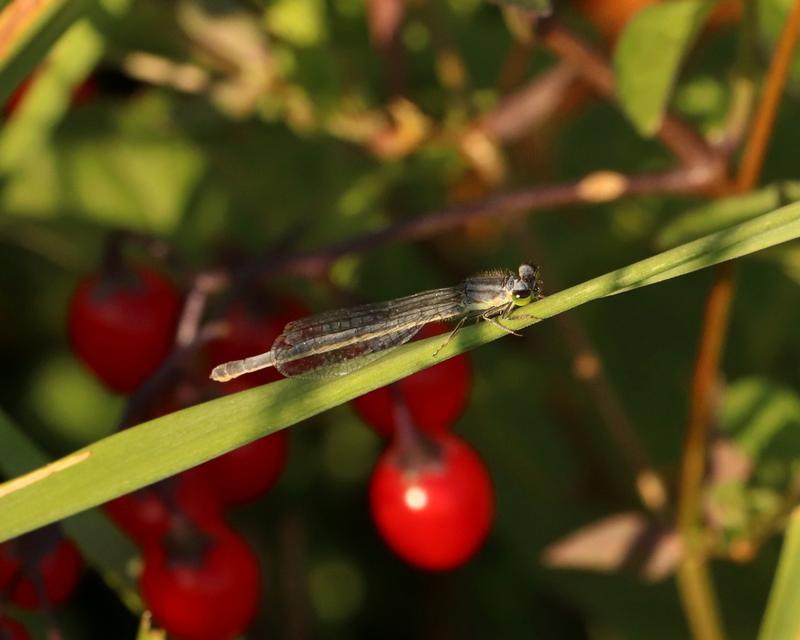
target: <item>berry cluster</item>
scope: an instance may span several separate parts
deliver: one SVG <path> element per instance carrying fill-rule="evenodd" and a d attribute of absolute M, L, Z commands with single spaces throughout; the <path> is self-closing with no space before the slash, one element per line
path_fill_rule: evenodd
<path fill-rule="evenodd" d="M 0 601 L 8 601 L 21 608 L 46 612 L 67 600 L 75 590 L 81 575 L 83 563 L 79 552 L 73 543 L 63 537 L 57 527 L 49 526 L 0 544 Z M 29 639 L 29 635 L 22 625 L 9 617 L 0 614 L 0 639 L 18 640 Z"/>
<path fill-rule="evenodd" d="M 139 588 L 156 621 L 174 636 L 188 640 L 233 638 L 246 630 L 254 618 L 260 597 L 261 579 L 257 556 L 226 520 L 227 510 L 262 497 L 278 480 L 286 464 L 289 436 L 283 431 L 265 437 L 190 470 L 104 504 L 107 515 L 141 548 L 143 562 Z M 473 375 L 466 355 L 461 355 L 352 401 L 357 414 L 391 444 L 377 461 L 369 486 L 371 512 L 378 531 L 391 549 L 406 562 L 426 570 L 447 570 L 462 565 L 475 554 L 488 534 L 495 503 L 488 472 L 477 454 L 451 430 L 467 404 Z M 166 361 L 173 347 L 183 304 L 181 292 L 161 273 L 149 267 L 127 265 L 118 251 L 109 251 L 104 268 L 79 280 L 68 308 L 67 329 L 74 353 L 104 386 L 117 393 L 137 394 Z M 56 541 L 27 550 L 24 537 L 0 547 L 0 587 L 22 606 L 59 603 L 68 597 L 79 576 L 80 558 L 74 546 L 59 536 Z M 229 306 L 220 324 L 226 331 L 202 344 L 197 371 L 206 374 L 210 365 L 267 351 L 287 323 L 309 313 L 303 305 L 287 297 L 273 297 L 268 305 L 240 301 Z M 276 380 L 281 374 L 269 368 L 220 386 L 189 370 L 151 405 L 142 418 L 155 418 L 222 393 L 231 393 Z M 0 616 L 0 632 L 19 637 L 18 624 Z M 422 338 L 440 335 L 450 328 L 439 325 L 424 327 Z"/>
<path fill-rule="evenodd" d="M 260 593 L 260 572 L 257 559 L 246 542 L 225 520 L 226 509 L 258 499 L 276 483 L 287 462 L 288 432 L 278 432 L 161 482 L 108 502 L 103 509 L 142 549 L 143 565 L 139 589 L 158 623 L 175 636 L 188 640 L 233 638 L 248 628 L 257 610 Z M 75 354 L 109 389 L 123 393 L 134 393 L 161 365 L 171 349 L 182 301 L 178 290 L 161 274 L 149 268 L 120 269 L 117 263 L 113 269 L 84 277 L 77 285 L 68 310 L 68 332 Z M 224 318 L 225 334 L 204 346 L 207 362 L 240 357 L 268 349 L 285 323 L 307 313 L 304 307 L 290 299 L 277 299 L 275 309 L 261 309 L 232 305 Z M 196 384 L 188 399 L 178 393 L 148 413 L 151 418 L 171 412 L 220 392 L 235 392 L 273 380 L 280 375 L 268 372 L 222 387 L 205 382 Z"/>

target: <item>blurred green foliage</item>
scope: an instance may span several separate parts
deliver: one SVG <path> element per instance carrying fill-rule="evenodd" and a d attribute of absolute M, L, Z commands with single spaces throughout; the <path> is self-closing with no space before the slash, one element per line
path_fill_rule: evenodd
<path fill-rule="evenodd" d="M 378 132 L 391 131 L 389 78 L 369 34 L 365 3 L 354 0 L 295 0 L 222 2 L 140 0 L 136 3 L 54 3 L 69 10 L 19 55 L 0 65 L 4 94 L 36 66 L 30 91 L 0 129 L 0 336 L 6 366 L 0 372 L 0 406 L 53 458 L 112 430 L 124 402 L 100 389 L 67 353 L 64 320 L 68 296 L 79 274 L 98 267 L 107 231 L 120 228 L 153 234 L 172 248 L 165 267 L 186 287 L 194 270 L 277 252 L 315 250 L 455 202 L 464 184 L 480 196 L 490 190 L 459 148 L 459 132 L 503 100 L 505 66 L 515 47 L 508 10 L 473 0 L 408 3 L 400 40 L 405 57 L 406 96 L 433 124 L 435 135 L 406 154 L 380 156 L 369 143 Z M 497 495 L 497 522 L 487 546 L 470 565 L 449 575 L 427 575 L 404 566 L 380 542 L 369 519 L 365 490 L 372 462 L 383 445 L 343 406 L 292 429 L 292 454 L 286 475 L 269 497 L 237 514 L 237 522 L 264 559 L 264 605 L 252 637 L 287 634 L 287 610 L 300 606 L 309 638 L 410 637 L 677 638 L 687 633 L 674 583 L 644 584 L 625 572 L 595 573 L 544 568 L 539 557 L 548 544 L 605 515 L 638 508 L 632 476 L 592 396 L 574 375 L 575 355 L 553 321 L 538 325 L 520 341 L 503 340 L 472 354 L 476 376 L 470 407 L 456 428 L 488 461 Z M 605 204 L 539 212 L 519 222 L 493 220 L 426 241 L 380 247 L 334 262 L 330 282 L 284 276 L 267 279 L 266 290 L 297 293 L 317 310 L 339 306 L 350 296 L 374 301 L 446 284 L 487 267 L 512 266 L 532 252 L 546 265 L 545 282 L 557 290 L 796 199 L 798 145 L 796 77 L 779 114 L 760 191 L 725 200 L 651 196 Z M 750 639 L 759 629 L 775 571 L 781 518 L 795 497 L 800 420 L 800 308 L 797 304 L 800 258 L 794 245 L 742 261 L 723 370 L 730 381 L 720 392 L 718 436 L 745 456 L 753 471 L 713 486 L 707 497 L 719 520 L 721 556 L 743 535 L 765 536 L 756 556 L 742 565 L 719 560 L 713 568 L 728 637 Z M 571 311 L 600 358 L 606 374 L 654 464 L 672 482 L 678 470 L 700 322 L 710 276 L 701 272 Z M 668 105 L 705 134 L 720 130 L 730 105 L 732 63 L 740 34 L 735 24 L 698 31 L 707 4 L 685 0 L 656 12 L 695 7 L 665 37 L 672 51 L 630 32 L 616 52 L 625 110 L 641 130 L 651 134 Z M 504 188 L 574 179 L 599 169 L 635 172 L 664 169 L 673 161 L 655 141 L 641 139 L 618 109 L 584 96 L 500 151 L 507 168 Z M 96 607 L 117 597 L 93 574 L 62 613 L 70 638 L 119 637 L 138 622 L 121 606 Z M 791 5 L 790 0 L 759 0 L 759 75 Z M 601 47 L 599 29 L 569 3 L 556 3 L 562 18 Z M 438 65 L 444 50 L 456 50 L 466 79 L 449 87 Z M 72 88 L 96 68 L 98 92 L 90 103 L 69 106 Z M 552 55 L 534 49 L 513 87 L 553 64 Z M 292 535 L 301 542 L 304 560 L 300 571 L 285 564 Z M 299 605 L 286 585 L 299 571 L 303 589 Z M 200 73 L 191 90 L 176 81 L 189 67 Z M 149 54 L 150 65 L 135 66 L 133 54 Z M 132 248 L 135 259 L 154 260 L 144 249 Z M 213 300 L 209 315 L 219 314 L 225 300 Z M 103 544 L 123 558 L 122 542 Z M 173 65 L 160 78 L 156 59 Z"/>

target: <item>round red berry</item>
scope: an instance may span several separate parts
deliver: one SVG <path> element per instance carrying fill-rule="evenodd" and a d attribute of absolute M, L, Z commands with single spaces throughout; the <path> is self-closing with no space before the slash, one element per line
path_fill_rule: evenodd
<path fill-rule="evenodd" d="M 0 589 L 10 590 L 9 597 L 18 606 L 31 609 L 43 606 L 35 584 L 41 579 L 47 600 L 47 605 L 57 605 L 67 600 L 74 590 L 81 575 L 82 561 L 76 546 L 72 542 L 57 535 L 53 536 L 43 529 L 23 537 L 0 544 Z"/>
<path fill-rule="evenodd" d="M 239 505 L 250 502 L 267 492 L 278 480 L 286 464 L 289 438 L 287 430 L 281 430 L 211 460 L 198 467 L 199 471 L 203 472 L 214 487 L 222 503 L 227 506 Z"/>
<path fill-rule="evenodd" d="M 207 350 L 208 362 L 213 366 L 229 361 L 248 357 L 269 350 L 288 322 L 308 315 L 308 310 L 301 302 L 286 296 L 278 296 L 259 304 L 249 301 L 236 303 L 230 307 L 224 317 L 228 330 L 224 337 L 209 343 Z M 268 383 L 281 378 L 281 374 L 273 367 L 242 376 L 239 390 Z"/>
<path fill-rule="evenodd" d="M 0 616 L 0 640 L 31 640 L 31 637 L 23 626 L 15 620 L 4 616 Z"/>
<path fill-rule="evenodd" d="M 183 532 L 182 536 L 162 543 L 149 545 L 144 549 L 143 570 L 140 580 L 141 593 L 156 621 L 171 635 L 184 640 L 222 640 L 238 636 L 246 630 L 256 613 L 260 594 L 260 574 L 257 559 L 243 539 L 224 526 L 211 529 Z"/>
<path fill-rule="evenodd" d="M 103 505 L 105 512 L 136 542 L 141 545 L 157 542 L 172 529 L 176 518 L 185 517 L 194 522 L 211 525 L 222 522 L 223 514 L 218 493 L 205 474 L 194 469 L 169 478 L 161 482 L 119 497 Z"/>
<path fill-rule="evenodd" d="M 68 314 L 68 331 L 73 348 L 80 359 L 111 389 L 123 393 L 132 392 L 157 368 L 170 349 L 180 306 L 180 296 L 174 287 L 158 272 L 143 267 L 112 276 L 92 274 L 82 278 L 72 296 Z"/>
<path fill-rule="evenodd" d="M 472 373 L 468 355 L 461 354 L 427 369 L 420 371 L 397 382 L 396 386 L 403 398 L 413 421 L 420 430 L 430 435 L 437 435 L 449 432 L 455 421 L 459 418 L 467 404 L 472 381 Z M 389 387 L 382 387 L 353 400 L 353 406 L 362 419 L 382 436 L 393 437 L 396 427 L 394 401 Z M 420 339 L 443 334 L 453 330 L 442 323 L 424 326 L 419 335 Z"/>
<path fill-rule="evenodd" d="M 372 517 L 382 537 L 401 558 L 418 567 L 431 570 L 446 570 L 462 565 L 476 553 L 488 534 L 493 515 L 494 499 L 490 477 L 484 464 L 476 453 L 463 441 L 450 434 L 433 440 L 434 453 L 423 462 L 404 463 L 404 452 L 395 444 L 381 456 L 373 473 L 370 485 L 370 502 Z"/>

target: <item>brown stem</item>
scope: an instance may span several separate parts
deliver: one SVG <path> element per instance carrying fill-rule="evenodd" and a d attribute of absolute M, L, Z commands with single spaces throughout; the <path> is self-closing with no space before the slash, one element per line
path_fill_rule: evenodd
<path fill-rule="evenodd" d="M 696 540 L 706 462 L 708 434 L 712 421 L 714 399 L 718 389 L 718 371 L 728 320 L 735 282 L 732 264 L 727 263 L 717 267 L 715 281 L 709 294 L 693 381 L 689 420 L 686 432 L 680 488 L 678 523 L 685 545 L 685 555 L 678 572 L 678 583 L 685 609 L 695 638 L 722 638 L 722 633 L 717 606 L 708 574 L 706 552 Z M 748 191 L 754 187 L 760 175 L 766 151 L 772 132 L 781 95 L 787 79 L 790 61 L 800 32 L 800 0 L 795 0 L 791 14 L 783 31 L 771 63 L 753 125 L 750 130 L 739 171 L 732 190 L 736 192 Z"/>
<path fill-rule="evenodd" d="M 778 108 L 789 73 L 794 51 L 800 32 L 800 1 L 796 0 L 782 32 L 770 65 L 753 125 L 743 152 L 736 183 L 738 191 L 748 191 L 754 187 L 760 175 L 769 142 L 771 137 Z"/>
<path fill-rule="evenodd" d="M 370 38 L 381 59 L 388 90 L 392 96 L 400 96 L 405 93 L 406 77 L 406 64 L 401 35 L 405 14 L 405 0 L 367 0 L 366 6 L 367 12 L 367 22 L 370 34 Z"/>
<path fill-rule="evenodd" d="M 122 429 L 150 418 L 149 412 L 153 409 L 153 405 L 158 398 L 175 384 L 186 361 L 204 345 L 223 334 L 225 329 L 221 322 L 205 324 L 197 333 L 193 341 L 187 344 L 176 347 L 153 374 L 131 395 L 127 403 L 118 428 Z"/>
<path fill-rule="evenodd" d="M 692 383 L 690 413 L 686 432 L 680 481 L 678 520 L 678 528 L 686 536 L 693 535 L 700 511 L 701 493 L 706 464 L 707 432 L 712 421 L 715 397 L 718 389 L 718 370 L 724 343 L 734 284 L 732 263 L 724 263 L 718 271 L 706 304 L 699 350 Z"/>
<path fill-rule="evenodd" d="M 679 590 L 693 637 L 704 640 L 716 640 L 724 637 L 718 607 L 707 567 L 707 558 L 698 537 L 697 527 L 701 506 L 702 489 L 706 465 L 708 431 L 712 421 L 716 392 L 718 388 L 718 370 L 724 343 L 734 284 L 733 263 L 724 263 L 718 270 L 706 306 L 698 356 L 692 386 L 690 412 L 686 433 L 679 489 L 678 526 L 684 545 L 684 556 L 677 573 Z"/>
<path fill-rule="evenodd" d="M 506 96 L 494 109 L 481 117 L 478 125 L 482 131 L 497 141 L 506 142 L 514 140 L 553 114 L 562 102 L 565 92 L 572 84 L 577 76 L 573 66 L 567 63 L 559 63 Z"/>
<path fill-rule="evenodd" d="M 608 172 L 597 172 L 577 181 L 536 187 L 498 194 L 479 201 L 449 207 L 332 245 L 309 253 L 259 260 L 246 266 L 231 277 L 248 279 L 278 273 L 287 273 L 315 277 L 325 271 L 333 261 L 345 255 L 362 252 L 388 244 L 404 241 L 429 239 L 478 221 L 510 219 L 537 211 L 564 206 L 612 201 L 622 197 L 657 193 L 689 194 L 707 185 L 706 180 L 700 180 L 697 173 L 681 169 L 674 169 L 664 172 L 629 176 Z"/>

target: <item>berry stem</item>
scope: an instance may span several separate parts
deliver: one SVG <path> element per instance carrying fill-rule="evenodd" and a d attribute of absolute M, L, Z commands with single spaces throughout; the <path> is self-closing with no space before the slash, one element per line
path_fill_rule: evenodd
<path fill-rule="evenodd" d="M 426 436 L 414 423 L 403 395 L 398 384 L 394 383 L 388 387 L 392 398 L 393 411 L 397 428 L 395 437 L 399 464 L 403 469 L 409 472 L 418 471 L 432 464 L 439 462 L 441 458 L 441 447 L 432 439 Z"/>

